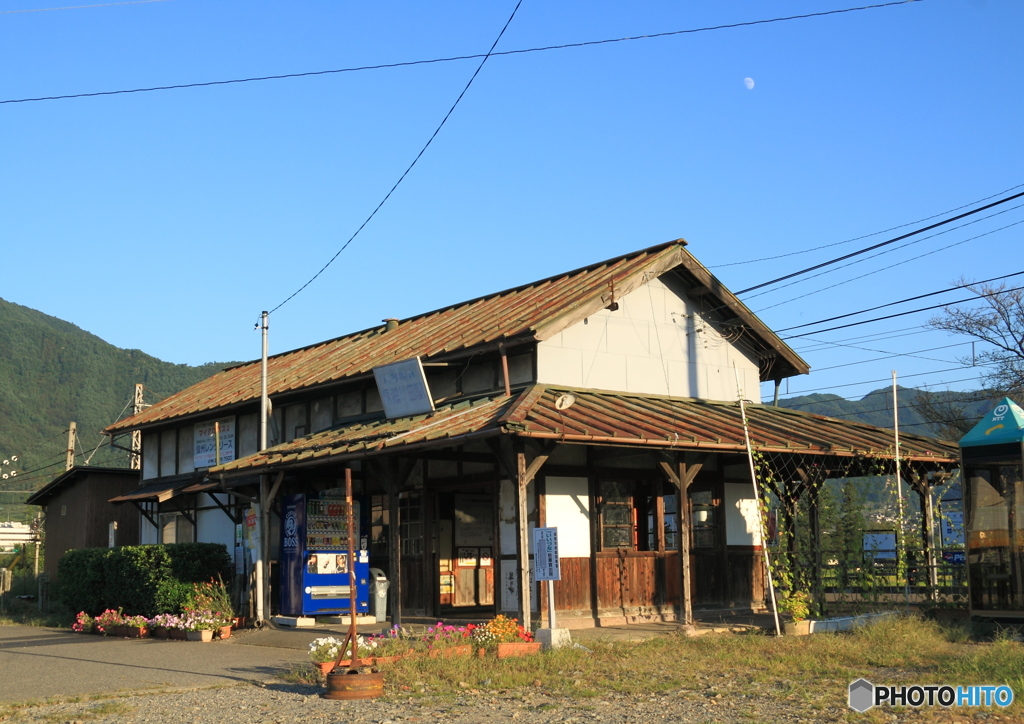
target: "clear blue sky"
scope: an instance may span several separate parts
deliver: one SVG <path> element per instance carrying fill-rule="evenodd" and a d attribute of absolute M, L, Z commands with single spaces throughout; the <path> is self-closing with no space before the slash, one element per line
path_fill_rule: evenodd
<path fill-rule="evenodd" d="M 839 242 L 916 221 L 1024 183 L 1021 134 L 1024 4 L 1016 0 L 924 0 L 894 7 L 661 38 L 491 58 L 424 157 L 376 218 L 324 274 L 271 318 L 271 351 L 278 352 L 492 292 L 678 237 L 734 291 L 900 233 L 771 261 L 723 266 Z M 191 364 L 258 357 L 257 317 L 308 281 L 365 219 L 426 141 L 476 68 L 476 59 L 428 65 L 171 91 L 0 105 L 0 244 L 4 266 L 0 297 L 73 322 L 119 347 L 137 348 L 167 361 Z M 515 2 L 205 2 L 182 0 L 25 12 L 61 5 L 51 0 L 1 0 L 0 100 L 313 71 L 486 52 L 511 12 Z M 962 275 L 977 280 L 1024 269 L 1023 224 L 969 242 L 965 239 L 1024 219 L 1023 208 L 767 295 L 743 297 L 768 325 L 778 329 L 943 288 Z M 498 51 L 688 29 L 853 7 L 842 0 L 620 3 L 525 0 L 498 46 Z M 950 370 L 971 346 L 930 350 L 961 341 L 936 332 L 915 334 L 929 315 L 917 315 L 815 336 L 833 342 L 889 331 L 895 338 L 855 343 L 883 353 L 792 342 L 818 372 L 789 382 L 791 392 L 886 378 L 894 368 L 911 383 L 973 387 L 979 369 Z M 885 383 L 867 383 L 834 390 L 855 397 Z M 922 356 L 863 361 L 907 351 Z M 823 287 L 823 293 L 772 306 Z"/>

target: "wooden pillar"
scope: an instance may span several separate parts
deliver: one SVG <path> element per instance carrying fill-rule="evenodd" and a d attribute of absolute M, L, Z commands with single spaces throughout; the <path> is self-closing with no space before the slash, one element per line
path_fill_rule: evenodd
<path fill-rule="evenodd" d="M 688 465 L 673 459 L 673 464 L 661 461 L 659 464 L 667 478 L 677 487 L 677 510 L 681 582 L 681 619 L 684 625 L 692 625 L 693 619 L 690 560 L 690 521 L 688 507 L 688 488 L 702 468 L 707 456 L 705 455 L 700 462 Z"/>
<path fill-rule="evenodd" d="M 528 483 L 526 457 L 525 453 L 521 447 L 516 453 L 516 477 L 515 484 L 516 494 L 517 560 L 519 591 L 519 611 L 520 623 L 526 630 L 530 630 L 532 609 L 531 602 L 531 591 L 529 575 L 529 556 L 527 488 Z"/>
<path fill-rule="evenodd" d="M 393 626 L 402 626 L 402 596 L 401 551 L 400 513 L 399 498 L 399 483 L 396 477 L 392 477 L 384 483 L 388 494 L 389 506 L 389 570 L 390 576 L 389 596 L 391 601 L 391 622 Z"/>
<path fill-rule="evenodd" d="M 822 585 L 822 564 L 819 507 L 820 501 L 820 483 L 810 489 L 809 521 L 812 552 L 814 564 L 811 575 L 814 600 L 818 607 L 818 615 L 823 616 L 825 612 L 825 603 Z"/>

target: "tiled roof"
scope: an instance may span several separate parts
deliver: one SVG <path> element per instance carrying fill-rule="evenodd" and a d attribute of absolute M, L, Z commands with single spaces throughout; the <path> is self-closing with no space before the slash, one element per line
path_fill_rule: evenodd
<path fill-rule="evenodd" d="M 430 415 L 354 424 L 305 437 L 211 469 L 210 473 L 231 475 L 342 461 L 432 447 L 447 447 L 467 441 L 505 434 L 583 444 L 597 444 L 664 449 L 745 452 L 746 446 L 739 404 L 534 385 L 512 397 L 496 396 L 438 409 Z M 752 447 L 759 451 L 892 458 L 893 436 L 892 430 L 771 406 L 752 404 L 746 406 Z M 957 444 L 911 434 L 901 434 L 901 456 L 906 460 L 952 463 L 959 461 Z"/>
<path fill-rule="evenodd" d="M 773 377 L 807 372 L 809 366 L 776 336 L 690 254 L 680 239 L 550 278 L 406 319 L 390 331 L 377 327 L 271 357 L 268 364 L 268 391 L 271 396 L 370 373 L 374 367 L 418 355 L 427 359 L 505 340 L 547 339 L 625 295 L 655 276 L 675 268 L 688 283 L 719 302 L 722 312 L 747 328 L 756 352 L 774 360 Z M 258 400 L 260 388 L 260 363 L 256 361 L 225 370 L 134 415 L 107 428 L 109 432 L 127 431 L 180 417 L 207 414 L 228 406 Z"/>

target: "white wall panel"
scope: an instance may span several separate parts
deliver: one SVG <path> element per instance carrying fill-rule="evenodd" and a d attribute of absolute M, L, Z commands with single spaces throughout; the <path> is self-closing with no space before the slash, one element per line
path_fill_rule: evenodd
<path fill-rule="evenodd" d="M 752 484 L 726 483 L 724 487 L 724 501 L 727 545 L 761 545 L 760 525 L 758 519 L 758 503 L 754 496 Z"/>
<path fill-rule="evenodd" d="M 546 492 L 545 500 L 546 526 L 558 528 L 559 557 L 563 558 L 578 557 L 589 557 L 591 553 L 591 539 L 589 497 L 589 486 L 587 478 L 575 478 L 549 476 L 545 478 Z"/>

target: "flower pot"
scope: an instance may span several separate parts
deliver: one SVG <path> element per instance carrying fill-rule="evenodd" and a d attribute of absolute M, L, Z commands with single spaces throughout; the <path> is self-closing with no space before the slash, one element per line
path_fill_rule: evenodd
<path fill-rule="evenodd" d="M 404 657 L 401 655 L 392 655 L 394 656 L 375 657 L 373 660 L 375 665 L 386 664 L 391 664 L 397 662 Z"/>
<path fill-rule="evenodd" d="M 168 638 L 174 640 L 187 640 L 187 633 L 185 630 L 177 628 L 171 628 L 167 630 L 168 634 Z"/>
<path fill-rule="evenodd" d="M 218 632 L 218 637 L 221 639 L 228 639 L 231 635 L 232 627 L 233 626 L 229 625 L 219 627 Z"/>
<path fill-rule="evenodd" d="M 125 626 L 125 636 L 129 638 L 145 638 L 149 637 L 149 630 L 147 627 Z"/>
<path fill-rule="evenodd" d="M 168 629 L 162 626 L 158 626 L 151 629 L 151 635 L 153 638 L 164 639 L 168 639 Z"/>
<path fill-rule="evenodd" d="M 810 634 L 810 620 L 797 621 L 785 622 L 783 630 L 785 636 L 805 636 Z"/>
<path fill-rule="evenodd" d="M 511 643 L 501 643 L 497 644 L 497 658 L 501 659 L 508 658 L 525 656 L 537 654 L 541 651 L 541 642 L 513 642 Z"/>
<path fill-rule="evenodd" d="M 235 617 L 233 621 L 233 628 L 237 629 L 241 629 L 246 627 L 247 623 L 247 618 L 243 616 L 241 617 Z"/>
<path fill-rule="evenodd" d="M 117 625 L 109 628 L 109 635 L 115 637 L 123 638 L 127 636 L 127 627 L 123 625 Z"/>
<path fill-rule="evenodd" d="M 472 653 L 472 645 L 468 645 L 451 646 L 451 647 L 431 649 L 429 653 L 429 658 L 450 658 L 464 656 L 470 656 Z"/>
<path fill-rule="evenodd" d="M 187 631 L 186 636 L 187 640 L 194 641 L 209 642 L 213 640 L 213 629 L 205 629 L 207 630 L 191 631 Z"/>
<path fill-rule="evenodd" d="M 335 661 L 329 661 L 327 662 L 314 662 L 314 666 L 316 666 L 320 671 L 325 676 L 333 670 L 335 666 Z"/>

